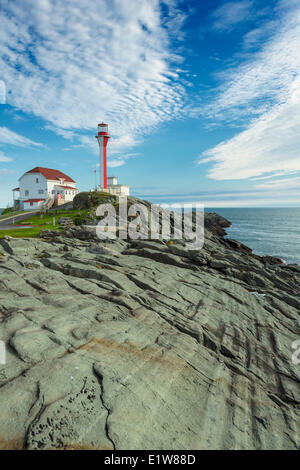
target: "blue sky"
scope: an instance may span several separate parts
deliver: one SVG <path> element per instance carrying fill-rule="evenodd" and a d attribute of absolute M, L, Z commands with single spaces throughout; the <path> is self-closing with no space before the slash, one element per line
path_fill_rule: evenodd
<path fill-rule="evenodd" d="M 130 185 L 133 195 L 161 203 L 201 202 L 210 207 L 269 206 L 300 206 L 300 2 L 296 0 L 208 0 L 80 0 L 0 0 L 0 207 L 5 207 L 12 199 L 11 189 L 17 185 L 17 179 L 26 171 L 36 166 L 56 168 L 74 177 L 80 190 L 90 190 L 94 184 L 94 168 L 98 161 L 98 150 L 95 135 L 97 123 L 103 121 L 109 124 L 111 139 L 109 143 L 109 173 L 119 176 L 120 182 Z"/>

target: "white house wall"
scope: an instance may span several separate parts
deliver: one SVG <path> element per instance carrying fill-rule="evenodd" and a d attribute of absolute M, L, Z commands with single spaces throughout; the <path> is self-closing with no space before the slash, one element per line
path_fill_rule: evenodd
<path fill-rule="evenodd" d="M 75 184 L 74 184 L 68 188 L 64 188 L 59 186 L 54 186 L 53 192 L 54 191 L 55 191 L 54 195 L 60 194 L 66 203 L 67 202 L 73 201 L 74 198 L 78 191 L 77 190 L 75 186 Z"/>
<path fill-rule="evenodd" d="M 47 182 L 46 178 L 42 175 L 37 173 L 26 173 L 19 179 L 20 195 L 20 200 L 23 201 L 29 199 L 47 199 Z M 25 192 L 28 191 L 28 194 Z"/>
<path fill-rule="evenodd" d="M 47 185 L 48 195 L 53 195 L 52 191 L 57 189 L 59 189 L 55 187 L 59 185 L 64 185 L 72 187 L 74 187 L 75 190 L 76 188 L 76 183 L 69 182 L 65 182 L 61 183 L 57 180 L 53 181 L 52 180 L 48 180 Z M 64 188 L 59 188 L 62 189 Z"/>
<path fill-rule="evenodd" d="M 65 190 L 64 196 L 65 202 L 68 202 L 73 201 L 74 198 L 77 193 L 76 191 L 73 195 L 71 193 L 70 195 L 70 190 Z"/>
<path fill-rule="evenodd" d="M 31 202 L 33 203 L 25 202 L 23 204 L 23 209 L 25 210 L 32 211 L 37 209 L 42 205 L 43 201 L 39 201 L 37 202 Z"/>

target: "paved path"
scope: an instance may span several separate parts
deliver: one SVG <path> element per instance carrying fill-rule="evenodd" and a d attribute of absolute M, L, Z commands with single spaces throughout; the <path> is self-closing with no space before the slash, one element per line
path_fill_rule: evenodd
<path fill-rule="evenodd" d="M 37 210 L 34 211 L 32 211 L 25 213 L 13 216 L 8 216 L 8 217 L 4 219 L 0 219 L 0 230 L 5 230 L 15 228 L 24 228 L 22 227 L 12 227 L 12 224 L 15 223 L 20 222 L 27 219 L 40 212 Z"/>

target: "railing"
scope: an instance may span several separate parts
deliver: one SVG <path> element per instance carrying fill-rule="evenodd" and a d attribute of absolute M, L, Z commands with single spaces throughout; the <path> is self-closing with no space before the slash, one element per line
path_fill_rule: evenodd
<path fill-rule="evenodd" d="M 52 207 L 55 201 L 55 196 L 49 196 L 44 202 L 41 206 L 41 212 L 45 212 L 44 213 Z"/>

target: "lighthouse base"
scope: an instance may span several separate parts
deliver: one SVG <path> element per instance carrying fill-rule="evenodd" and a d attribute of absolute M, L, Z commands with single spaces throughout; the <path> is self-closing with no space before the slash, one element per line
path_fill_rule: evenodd
<path fill-rule="evenodd" d="M 99 186 L 97 189 L 97 191 L 105 192 L 111 194 L 121 196 L 119 195 L 125 196 L 129 196 L 130 194 L 130 187 L 126 185 L 116 184 L 118 185 L 108 185 L 107 188 L 103 188 Z"/>

